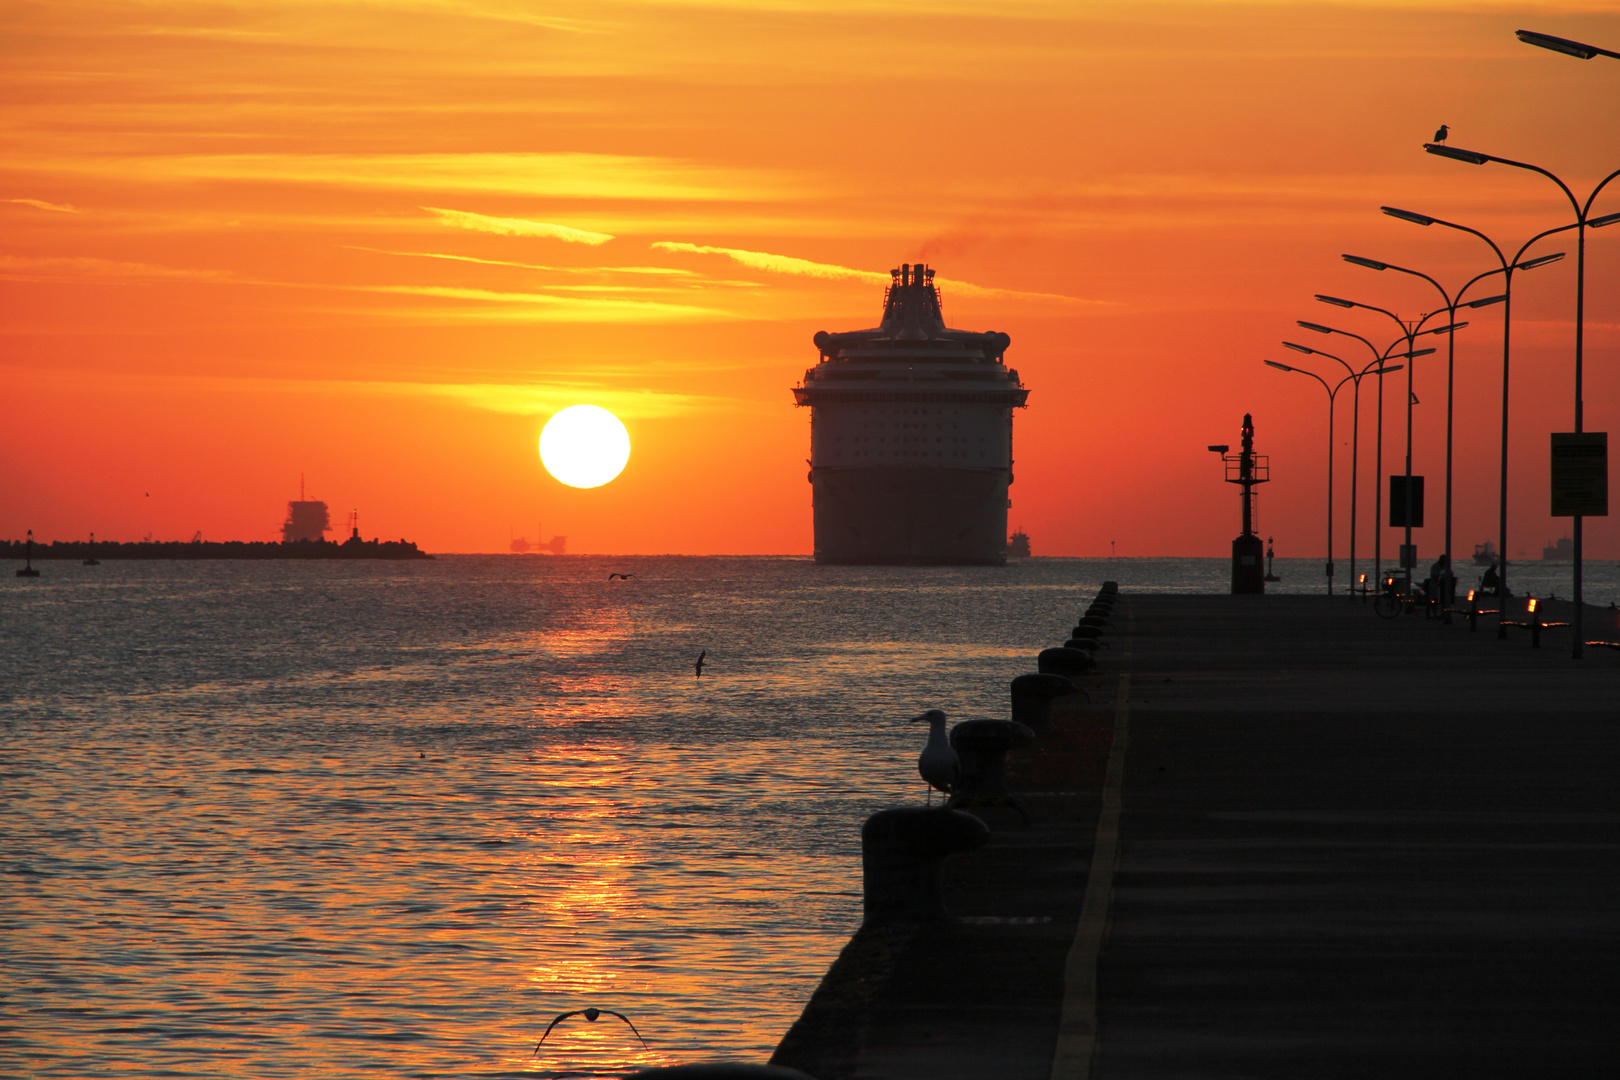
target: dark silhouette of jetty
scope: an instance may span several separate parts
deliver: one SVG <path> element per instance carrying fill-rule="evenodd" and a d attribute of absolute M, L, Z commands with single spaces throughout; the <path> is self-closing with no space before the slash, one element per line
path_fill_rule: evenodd
<path fill-rule="evenodd" d="M 363 540 L 357 534 L 340 544 L 322 539 L 286 541 L 141 541 L 124 543 L 101 541 L 91 543 L 72 541 L 33 545 L 31 558 L 48 559 L 110 560 L 287 559 L 361 559 L 406 560 L 433 559 L 431 555 L 420 550 L 414 542 L 402 539 L 397 541 Z M 27 543 L 19 541 L 0 541 L 0 558 L 23 559 L 28 554 Z"/>

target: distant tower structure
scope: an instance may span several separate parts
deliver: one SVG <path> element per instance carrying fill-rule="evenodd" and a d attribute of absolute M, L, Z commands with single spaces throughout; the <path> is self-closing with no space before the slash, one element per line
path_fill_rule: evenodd
<path fill-rule="evenodd" d="M 1226 482 L 1241 485 L 1242 534 L 1232 542 L 1232 594 L 1264 594 L 1266 571 L 1264 562 L 1265 544 L 1254 530 L 1254 486 L 1269 481 L 1269 458 L 1253 452 L 1253 415 L 1244 414 L 1240 454 L 1231 455 L 1227 445 L 1209 446 L 1209 450 L 1221 453 L 1226 467 Z"/>
<path fill-rule="evenodd" d="M 1012 409 L 1025 406 L 1028 392 L 1002 360 L 1011 340 L 1007 333 L 958 330 L 946 327 L 932 268 L 907 264 L 892 271 L 879 328 L 814 335 L 821 359 L 794 391 L 797 405 L 811 407 L 810 483 L 812 487 L 815 559 L 823 563 L 927 565 L 1002 565 L 1007 557 L 1008 488 L 1012 481 Z"/>
<path fill-rule="evenodd" d="M 300 499 L 289 503 L 287 519 L 282 526 L 282 541 L 286 543 L 302 540 L 323 540 L 325 532 L 330 531 L 331 527 L 327 504 L 322 501 L 305 501 L 304 478 L 301 473 L 300 484 Z"/>

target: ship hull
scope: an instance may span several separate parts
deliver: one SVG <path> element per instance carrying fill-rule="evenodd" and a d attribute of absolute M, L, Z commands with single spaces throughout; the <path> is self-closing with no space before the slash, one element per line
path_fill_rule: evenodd
<path fill-rule="evenodd" d="M 820 563 L 870 565 L 1005 565 L 1006 559 L 1008 471 L 1004 469 L 868 468 L 816 468 L 812 474 L 816 562 Z"/>

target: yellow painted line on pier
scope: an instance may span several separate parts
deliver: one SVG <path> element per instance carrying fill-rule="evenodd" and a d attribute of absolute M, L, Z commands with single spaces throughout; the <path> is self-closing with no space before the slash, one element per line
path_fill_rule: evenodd
<path fill-rule="evenodd" d="M 1117 685 L 1114 730 L 1089 873 L 1076 934 L 1065 962 L 1063 998 L 1050 1080 L 1089 1080 L 1093 1073 L 1098 1043 L 1097 1018 L 1097 968 L 1100 951 L 1108 930 L 1114 879 L 1120 857 L 1120 827 L 1125 757 L 1128 744 L 1130 675 L 1122 672 Z M 1129 660 L 1128 645 L 1124 659 Z"/>

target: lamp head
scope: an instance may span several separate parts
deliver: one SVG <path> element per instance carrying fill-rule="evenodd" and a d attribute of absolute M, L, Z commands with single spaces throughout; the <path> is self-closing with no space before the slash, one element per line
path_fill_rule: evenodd
<path fill-rule="evenodd" d="M 1359 256 L 1345 254 L 1340 257 L 1345 261 L 1352 264 L 1375 270 L 1382 271 L 1389 268 L 1389 264 Z"/>
<path fill-rule="evenodd" d="M 1473 308 L 1482 308 L 1506 301 L 1508 297 L 1505 293 L 1472 301 L 1468 302 L 1462 306 Z"/>
<path fill-rule="evenodd" d="M 1346 300 L 1339 298 L 1321 294 L 1316 294 L 1315 299 L 1321 302 L 1344 308 L 1352 308 L 1356 306 L 1355 302 Z"/>
<path fill-rule="evenodd" d="M 1271 360 L 1266 360 L 1262 362 L 1274 368 L 1287 372 L 1295 371 L 1296 369 L 1290 366 Z"/>
<path fill-rule="evenodd" d="M 1403 369 L 1405 365 L 1390 365 L 1375 369 L 1372 373 L 1380 375 L 1390 374 Z M 1426 350 L 1430 352 L 1435 350 Z"/>
<path fill-rule="evenodd" d="M 1482 165 L 1491 160 L 1490 155 L 1435 143 L 1425 143 L 1423 149 L 1432 155 L 1444 157 L 1477 165 Z"/>
<path fill-rule="evenodd" d="M 1562 260 L 1566 253 L 1559 252 L 1518 263 L 1513 268 L 1523 270 L 1532 269 Z"/>
<path fill-rule="evenodd" d="M 1546 49 L 1586 60 L 1594 58 L 1601 50 L 1585 44 L 1568 39 L 1526 30 L 1517 30 L 1516 35 L 1520 41 Z"/>
<path fill-rule="evenodd" d="M 1600 228 L 1620 221 L 1620 213 L 1613 213 L 1593 219 L 1588 219 L 1586 223 L 1587 227 L 1592 228 Z"/>
<path fill-rule="evenodd" d="M 1332 328 L 1324 325 L 1301 320 L 1296 320 L 1297 325 L 1303 328 L 1311 330 L 1315 332 L 1326 334 L 1330 334 L 1334 332 Z"/>
<path fill-rule="evenodd" d="M 1456 322 L 1447 325 L 1428 329 L 1420 332 L 1422 334 L 1437 334 L 1452 333 L 1469 325 L 1465 322 Z"/>
<path fill-rule="evenodd" d="M 1313 354 L 1317 351 L 1302 345 L 1286 341 L 1282 341 L 1283 346 L 1297 352 L 1308 354 Z"/>
<path fill-rule="evenodd" d="M 1409 211 L 1387 206 L 1382 206 L 1381 210 L 1384 214 L 1402 220 L 1425 226 L 1433 225 L 1436 219 Z"/>
<path fill-rule="evenodd" d="M 1218 444 L 1214 445 L 1210 445 L 1206 448 L 1211 452 L 1222 454 L 1229 452 L 1230 448 L 1228 444 Z"/>
<path fill-rule="evenodd" d="M 1438 350 L 1434 348 L 1425 348 L 1427 349 L 1416 350 L 1395 354 L 1402 357 L 1413 358 L 1434 353 Z"/>

